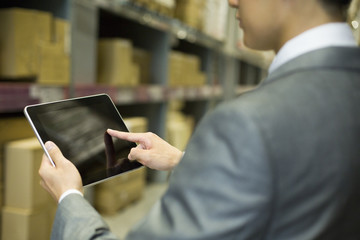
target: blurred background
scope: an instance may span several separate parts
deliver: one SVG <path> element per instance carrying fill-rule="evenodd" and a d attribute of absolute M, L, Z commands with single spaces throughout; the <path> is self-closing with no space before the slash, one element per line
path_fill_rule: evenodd
<path fill-rule="evenodd" d="M 242 32 L 235 20 L 235 10 L 229 8 L 225 0 L 43 0 L 1 0 L 0 7 L 0 203 L 1 208 L 0 235 L 2 240 L 31 239 L 41 240 L 49 238 L 56 205 L 39 184 L 38 170 L 43 152 L 22 112 L 25 105 L 102 93 L 107 93 L 115 103 L 131 132 L 152 131 L 180 149 L 184 150 L 193 130 L 204 115 L 220 103 L 234 98 L 254 88 L 266 77 L 268 68 L 274 56 L 272 51 L 263 52 L 247 49 L 242 42 Z M 86 197 L 104 217 L 116 235 L 123 238 L 132 226 L 143 217 L 166 190 L 169 173 L 142 168 L 84 190 Z M 359 1 L 354 0 L 350 8 L 348 21 L 358 42 L 360 38 L 359 25 L 360 20 Z"/>

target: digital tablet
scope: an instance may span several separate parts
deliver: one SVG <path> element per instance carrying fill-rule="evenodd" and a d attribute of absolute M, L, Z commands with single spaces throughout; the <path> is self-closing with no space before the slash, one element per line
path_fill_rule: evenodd
<path fill-rule="evenodd" d="M 133 170 L 142 166 L 138 161 L 129 161 L 127 157 L 132 147 L 136 147 L 135 143 L 130 142 L 111 137 L 107 132 L 107 128 L 123 131 L 128 131 L 119 112 L 108 95 L 104 94 L 96 95 L 27 106 L 24 110 L 25 115 L 30 123 L 48 158 L 52 161 L 44 145 L 49 140 L 54 142 L 60 149 L 65 157 L 73 163 L 77 168 L 82 178 L 83 186 L 91 185 L 125 172 Z"/>

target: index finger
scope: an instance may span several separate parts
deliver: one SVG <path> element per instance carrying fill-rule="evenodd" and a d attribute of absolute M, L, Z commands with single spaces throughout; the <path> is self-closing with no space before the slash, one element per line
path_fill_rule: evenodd
<path fill-rule="evenodd" d="M 141 142 L 145 140 L 145 137 L 143 133 L 134 133 L 118 131 L 110 129 L 108 129 L 107 132 L 110 135 L 114 137 L 116 137 L 125 140 L 133 142 Z"/>

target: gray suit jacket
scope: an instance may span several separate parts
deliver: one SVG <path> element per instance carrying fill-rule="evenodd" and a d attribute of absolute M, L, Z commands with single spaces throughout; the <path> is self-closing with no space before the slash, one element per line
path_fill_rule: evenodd
<path fill-rule="evenodd" d="M 356 48 L 327 48 L 305 54 L 287 63 L 274 72 L 254 91 L 247 93 L 232 101 L 222 104 L 205 117 L 195 131 L 181 162 L 173 172 L 168 190 L 145 218 L 128 235 L 128 240 L 163 239 L 249 239 L 253 240 L 262 239 L 327 239 L 360 239 L 360 50 Z M 100 239 L 115 239 L 94 209 L 80 196 L 70 195 L 59 205 L 54 224 L 52 235 L 53 239 L 92 239 L 96 236 Z"/>

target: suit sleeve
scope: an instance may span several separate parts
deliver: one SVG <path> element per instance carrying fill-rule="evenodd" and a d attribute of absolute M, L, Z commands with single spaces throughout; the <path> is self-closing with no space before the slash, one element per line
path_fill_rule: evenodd
<path fill-rule="evenodd" d="M 58 206 L 53 226 L 51 237 L 52 240 L 62 240 L 97 239 L 101 240 L 102 239 L 111 240 L 118 239 L 115 235 L 110 232 L 109 228 L 98 213 L 81 195 L 77 194 L 71 194 L 64 198 Z"/>
<path fill-rule="evenodd" d="M 152 209 L 148 215 L 129 234 L 126 240 L 155 239 L 159 240 L 172 239 L 250 239 L 254 240 L 263 238 L 267 231 L 271 216 L 273 192 L 272 172 L 266 156 L 266 147 L 261 137 L 262 133 L 255 121 L 244 116 L 240 113 L 227 108 L 220 108 L 205 118 L 195 132 L 185 152 L 183 159 L 174 171 L 171 177 L 168 190 L 162 198 Z"/>

